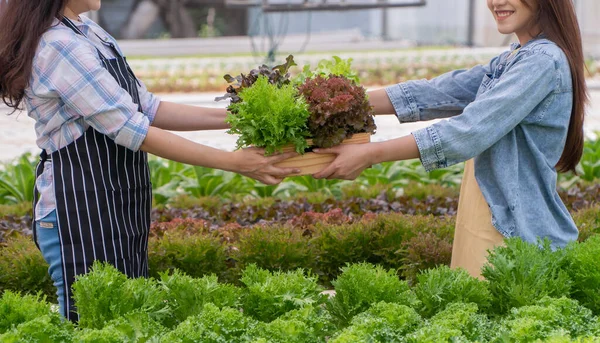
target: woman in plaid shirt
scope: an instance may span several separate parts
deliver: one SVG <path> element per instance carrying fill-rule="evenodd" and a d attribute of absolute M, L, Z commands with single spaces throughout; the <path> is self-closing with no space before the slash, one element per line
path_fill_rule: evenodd
<path fill-rule="evenodd" d="M 108 261 L 130 277 L 147 276 L 147 247 L 150 222 L 151 186 L 146 153 L 189 164 L 232 171 L 254 178 L 267 184 L 275 184 L 296 170 L 276 168 L 273 164 L 294 154 L 265 157 L 262 149 L 245 149 L 232 152 L 223 151 L 192 142 L 166 131 L 227 129 L 224 109 L 202 108 L 160 101 L 133 74 L 113 37 L 92 21 L 79 14 L 100 8 L 101 0 L 0 0 L 0 91 L 4 102 L 16 110 L 25 105 L 29 115 L 36 121 L 37 144 L 43 150 L 37 172 L 33 230 L 36 243 L 50 266 L 49 271 L 56 286 L 61 312 L 70 320 L 77 321 L 76 307 L 71 297 L 71 286 L 76 275 L 86 273 L 95 260 Z"/>

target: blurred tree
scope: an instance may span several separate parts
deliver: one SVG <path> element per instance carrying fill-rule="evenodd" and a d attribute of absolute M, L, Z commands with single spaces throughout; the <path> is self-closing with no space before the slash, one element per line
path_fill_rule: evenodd
<path fill-rule="evenodd" d="M 150 0 L 134 0 L 133 5 L 126 21 L 120 30 L 120 38 L 127 39 L 138 39 L 144 37 L 152 25 L 158 17 L 159 13 L 159 7 Z"/>
<path fill-rule="evenodd" d="M 165 25 L 167 27 L 172 38 L 180 38 L 197 37 L 198 33 L 198 29 L 197 26 L 185 5 L 197 1 L 183 0 L 152 0 L 159 8 L 159 14 Z"/>

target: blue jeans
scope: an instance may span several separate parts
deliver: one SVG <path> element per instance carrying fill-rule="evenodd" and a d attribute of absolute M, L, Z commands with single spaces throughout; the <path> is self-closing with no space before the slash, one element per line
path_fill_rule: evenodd
<path fill-rule="evenodd" d="M 57 290 L 57 294 L 60 312 L 64 316 L 64 306 L 65 302 L 64 295 L 64 283 L 62 267 L 62 260 L 59 235 L 57 221 L 56 211 L 53 211 L 42 219 L 36 222 L 37 242 L 44 258 L 49 265 L 49 273 Z"/>

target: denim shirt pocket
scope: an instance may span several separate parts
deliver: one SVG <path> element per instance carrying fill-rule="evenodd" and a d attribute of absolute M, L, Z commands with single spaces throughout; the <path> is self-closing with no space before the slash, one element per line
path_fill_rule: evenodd
<path fill-rule="evenodd" d="M 478 96 L 482 94 L 486 91 L 493 80 L 493 74 L 491 73 L 486 73 L 483 78 L 479 88 L 477 92 L 477 96 Z"/>
<path fill-rule="evenodd" d="M 505 71 L 508 61 L 505 60 L 498 64 L 495 69 L 490 72 L 492 73 L 486 73 L 484 76 L 481 84 L 477 94 L 478 96 L 484 93 L 494 87 L 494 86 L 498 81 L 504 71 Z"/>

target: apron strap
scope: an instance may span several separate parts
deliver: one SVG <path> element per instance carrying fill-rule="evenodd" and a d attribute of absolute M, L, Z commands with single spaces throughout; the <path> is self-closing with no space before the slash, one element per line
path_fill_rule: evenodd
<path fill-rule="evenodd" d="M 48 155 L 45 149 L 42 149 L 39 160 L 35 168 L 35 179 L 34 184 L 32 205 L 33 213 L 31 224 L 31 228 L 33 235 L 34 242 L 39 251 L 41 250 L 38 243 L 37 234 L 37 228 L 35 216 L 35 209 L 39 199 L 40 194 L 37 189 L 37 180 L 43 172 L 44 168 L 44 165 L 46 161 L 50 160 Z"/>
<path fill-rule="evenodd" d="M 84 37 L 89 40 L 89 38 L 67 17 L 63 16 L 61 21 L 64 25 L 68 27 L 76 33 Z M 116 47 L 112 42 L 108 42 L 100 37 L 95 31 L 94 33 L 102 43 L 104 45 L 110 48 L 116 56 L 125 59 L 121 54 Z M 127 63 L 127 69 L 130 74 L 133 78 L 136 81 L 137 85 L 141 87 L 141 83 L 140 82 L 131 69 Z M 101 59 L 106 63 L 108 60 L 97 47 L 96 49 Z"/>

